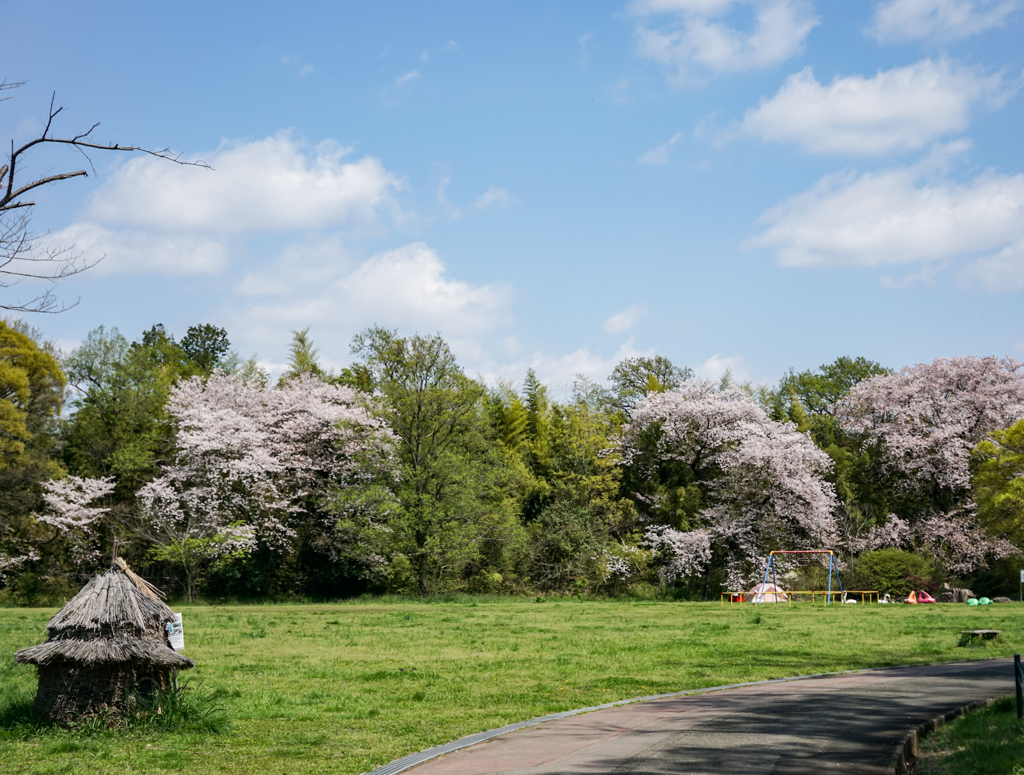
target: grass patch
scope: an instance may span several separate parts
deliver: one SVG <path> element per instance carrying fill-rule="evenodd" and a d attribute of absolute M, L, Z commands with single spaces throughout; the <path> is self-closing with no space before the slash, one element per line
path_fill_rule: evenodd
<path fill-rule="evenodd" d="M 884 665 L 921 664 L 1008 655 L 1024 650 L 1019 603 L 975 608 L 960 606 L 763 606 L 629 601 L 521 600 L 454 596 L 450 601 L 360 601 L 327 605 L 183 606 L 187 654 L 198 662 L 196 669 L 182 676 L 203 687 L 193 699 L 210 698 L 203 707 L 224 709 L 212 726 L 203 727 L 202 708 L 190 710 L 192 722 L 173 724 L 151 719 L 120 731 L 41 729 L 28 718 L 35 689 L 35 670 L 12 663 L 13 650 L 41 642 L 52 610 L 0 608 L 0 772 L 13 775 L 58 772 L 74 775 L 182 771 L 195 775 L 219 773 L 361 773 L 403 755 L 474 732 L 548 713 L 638 696 L 747 681 Z M 960 629 L 1002 629 L 1000 639 L 972 649 L 958 648 Z"/>
<path fill-rule="evenodd" d="M 1024 775 L 1024 727 L 1016 715 L 1016 698 L 1008 697 L 996 701 L 985 708 L 957 719 L 926 738 L 921 745 L 918 771 L 920 775 Z"/>

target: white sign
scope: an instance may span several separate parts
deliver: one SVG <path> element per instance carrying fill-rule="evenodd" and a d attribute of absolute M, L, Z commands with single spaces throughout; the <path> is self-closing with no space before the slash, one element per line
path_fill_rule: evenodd
<path fill-rule="evenodd" d="M 1024 570 L 1021 570 L 1021 583 L 1024 584 Z"/>
<path fill-rule="evenodd" d="M 170 644 L 175 651 L 180 652 L 184 651 L 184 640 L 182 618 L 182 613 L 176 613 L 174 621 L 167 624 L 167 631 Z"/>

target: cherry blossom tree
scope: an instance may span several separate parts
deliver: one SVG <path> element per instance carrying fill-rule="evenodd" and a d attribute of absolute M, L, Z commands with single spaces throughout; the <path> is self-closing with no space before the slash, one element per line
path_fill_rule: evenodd
<path fill-rule="evenodd" d="M 246 554 L 260 545 L 277 554 L 286 553 L 296 536 L 295 519 L 315 511 L 318 504 L 337 490 L 371 481 L 390 460 L 393 435 L 367 408 L 363 397 L 353 389 L 330 385 L 305 375 L 273 388 L 215 371 L 206 381 L 198 376 L 178 383 L 171 392 L 167 408 L 176 425 L 176 455 L 161 476 L 140 489 L 139 496 L 149 537 L 160 547 L 156 553 L 163 559 L 176 559 L 186 573 L 190 596 L 204 564 L 216 559 Z M 336 507 L 321 528 L 330 536 L 339 519 Z M 365 502 L 356 500 L 351 507 L 372 523 L 374 516 L 365 514 Z"/>
<path fill-rule="evenodd" d="M 861 435 L 864 444 L 878 447 L 883 473 L 891 477 L 892 487 L 904 496 L 899 502 L 903 512 L 877 525 L 853 548 L 860 552 L 889 546 L 915 548 L 933 555 L 952 575 L 961 575 L 1014 551 L 1009 543 L 989 537 L 978 525 L 971 490 L 971 451 L 990 432 L 1011 426 L 1024 415 L 1024 364 L 1010 359 L 970 356 L 938 359 L 929 364 L 919 364 L 891 374 L 872 377 L 856 385 L 837 406 L 837 414 L 847 431 Z"/>
<path fill-rule="evenodd" d="M 882 445 L 884 463 L 889 471 L 902 475 L 901 485 L 912 488 L 930 485 L 946 491 L 963 491 L 971 486 L 970 452 L 990 431 L 1009 427 L 1024 416 L 1024 363 L 1009 359 L 968 356 L 955 358 L 937 358 L 932 363 L 906 367 L 892 374 L 872 377 L 856 385 L 839 404 L 837 412 L 848 431 L 863 434 L 868 442 Z"/>
<path fill-rule="evenodd" d="M 1010 541 L 992 536 L 978 525 L 976 510 L 971 502 L 965 506 L 947 513 L 930 513 L 912 523 L 894 514 L 889 514 L 886 521 L 874 526 L 861 538 L 850 542 L 849 549 L 858 554 L 888 548 L 916 551 L 938 561 L 945 572 L 953 576 L 962 576 L 987 565 L 990 560 L 998 560 L 1020 552 Z"/>
<path fill-rule="evenodd" d="M 59 536 L 65 540 L 73 563 L 80 568 L 86 565 L 94 565 L 100 561 L 99 537 L 93 525 L 110 509 L 93 505 L 114 491 L 115 485 L 113 477 L 91 478 L 69 476 L 63 479 L 47 481 L 43 486 L 43 498 L 46 508 L 42 513 L 34 515 L 37 522 L 48 525 L 54 529 Z"/>
<path fill-rule="evenodd" d="M 95 522 L 104 514 L 108 512 L 108 508 L 91 505 L 114 491 L 115 485 L 112 477 L 88 478 L 69 476 L 61 480 L 51 480 L 44 485 L 43 499 L 47 507 L 46 512 L 35 516 L 39 522 L 50 525 L 63 534 L 88 531 Z"/>
<path fill-rule="evenodd" d="M 39 553 L 32 548 L 24 553 L 13 556 L 0 552 L 0 587 L 6 584 L 13 578 L 20 574 L 24 569 L 26 565 L 37 562 L 41 559 Z"/>
<path fill-rule="evenodd" d="M 59 541 L 57 545 L 64 549 L 73 566 L 79 568 L 95 565 L 100 559 L 99 538 L 94 525 L 110 509 L 95 504 L 111 494 L 116 487 L 112 478 L 86 478 L 69 476 L 62 479 L 50 480 L 42 484 L 44 508 L 41 513 L 33 514 L 31 518 L 37 525 L 46 525 L 42 534 L 48 536 L 35 542 L 26 538 L 7 540 L 0 548 L 0 585 L 32 566 L 43 561 L 42 545 Z M 52 566 L 47 572 L 55 572 Z"/>
<path fill-rule="evenodd" d="M 673 581 L 677 579 L 700 575 L 704 572 L 711 560 L 713 535 L 708 529 L 696 529 L 685 532 L 663 525 L 648 527 L 642 544 L 662 560 L 660 574 L 665 581 Z"/>
<path fill-rule="evenodd" d="M 689 501 L 698 504 L 678 528 L 666 529 L 667 514 L 658 508 L 667 496 L 655 489 L 637 494 L 650 520 L 663 522 L 647 529 L 646 544 L 669 558 L 665 573 L 673 577 L 696 575 L 706 570 L 714 552 L 723 557 L 729 584 L 744 584 L 756 575 L 768 550 L 779 548 L 816 548 L 833 544 L 836 534 L 833 511 L 837 502 L 831 485 L 822 478 L 832 465 L 829 457 L 791 423 L 775 423 L 746 391 L 731 387 L 721 388 L 706 380 L 688 380 L 673 391 L 648 396 L 636 406 L 622 441 L 625 462 L 639 469 L 641 478 L 655 478 L 659 466 L 672 463 L 683 468 L 689 489 L 696 491 Z"/>

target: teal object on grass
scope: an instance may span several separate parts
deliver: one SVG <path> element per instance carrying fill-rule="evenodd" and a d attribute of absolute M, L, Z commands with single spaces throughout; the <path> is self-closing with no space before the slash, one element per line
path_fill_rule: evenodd
<path fill-rule="evenodd" d="M 991 599 L 990 599 L 986 597 L 983 597 L 979 599 L 978 604 L 981 605 L 989 605 L 992 603 Z"/>
<path fill-rule="evenodd" d="M 969 606 L 975 606 L 979 605 L 979 600 L 975 598 L 970 599 L 965 602 Z"/>

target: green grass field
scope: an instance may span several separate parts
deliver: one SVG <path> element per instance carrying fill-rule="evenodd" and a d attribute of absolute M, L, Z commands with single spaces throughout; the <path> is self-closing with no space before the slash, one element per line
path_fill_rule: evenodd
<path fill-rule="evenodd" d="M 0 731 L 0 773 L 128 773 L 135 772 L 360 773 L 405 754 L 475 732 L 553 712 L 638 696 L 747 681 L 876 666 L 965 660 L 1011 654 L 1024 650 L 1024 605 L 1010 604 L 971 608 L 961 605 L 796 607 L 653 602 L 467 600 L 460 602 L 357 602 L 341 604 L 183 607 L 187 654 L 198 662 L 188 678 L 213 692 L 232 724 L 226 732 L 86 731 L 42 730 L 8 723 L 35 694 L 35 670 L 13 664 L 13 651 L 45 640 L 44 625 L 54 610 L 0 608 L 0 717 L 9 727 Z M 1000 640 L 975 648 L 958 648 L 959 629 L 1002 629 Z"/>
<path fill-rule="evenodd" d="M 919 761 L 919 775 L 1021 775 L 1024 771 L 1024 725 L 1017 719 L 1015 698 L 1010 697 L 998 700 L 979 711 L 957 719 L 926 738 L 922 743 Z"/>

